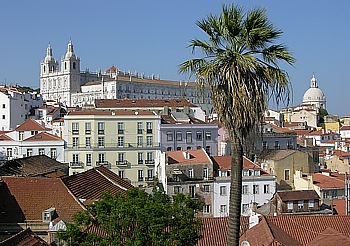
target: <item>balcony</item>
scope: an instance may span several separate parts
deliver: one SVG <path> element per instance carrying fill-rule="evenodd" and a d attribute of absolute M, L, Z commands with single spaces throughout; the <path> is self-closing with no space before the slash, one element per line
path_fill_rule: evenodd
<path fill-rule="evenodd" d="M 72 168 L 83 168 L 84 167 L 84 163 L 80 161 L 78 162 L 70 162 L 69 166 Z"/>
<path fill-rule="evenodd" d="M 96 166 L 103 166 L 109 169 L 111 168 L 111 164 L 107 161 L 102 162 L 96 161 Z"/>
<path fill-rule="evenodd" d="M 147 134 L 152 134 L 153 130 L 152 132 L 152 129 L 148 129 L 146 130 Z"/>
<path fill-rule="evenodd" d="M 68 150 L 79 149 L 98 149 L 103 148 L 108 149 L 129 148 L 133 148 L 137 149 L 142 148 L 160 148 L 160 143 L 158 142 L 138 143 L 122 143 L 112 142 L 106 143 L 105 141 L 104 145 L 100 145 L 97 143 L 90 143 L 90 145 L 80 144 L 67 144 L 67 148 Z"/>
<path fill-rule="evenodd" d="M 154 180 L 154 178 L 152 177 L 145 177 L 145 181 L 148 181 L 149 182 Z"/>
<path fill-rule="evenodd" d="M 116 165 L 119 166 L 126 166 L 130 163 L 126 160 L 122 160 L 124 161 L 116 161 Z"/>
<path fill-rule="evenodd" d="M 155 160 L 145 160 L 145 164 L 148 165 L 154 165 L 155 164 Z"/>

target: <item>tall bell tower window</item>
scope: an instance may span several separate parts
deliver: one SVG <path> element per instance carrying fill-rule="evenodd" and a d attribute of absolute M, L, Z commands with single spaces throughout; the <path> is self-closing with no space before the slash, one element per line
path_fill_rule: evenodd
<path fill-rule="evenodd" d="M 77 63 L 73 62 L 73 69 L 76 69 L 76 64 Z"/>
<path fill-rule="evenodd" d="M 65 71 L 67 68 L 67 63 L 65 61 L 64 66 Z"/>

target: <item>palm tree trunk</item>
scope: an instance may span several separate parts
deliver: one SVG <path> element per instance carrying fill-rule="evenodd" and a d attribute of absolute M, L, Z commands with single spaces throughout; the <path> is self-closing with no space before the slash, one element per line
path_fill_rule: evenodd
<path fill-rule="evenodd" d="M 228 233 L 228 246 L 239 246 L 240 220 L 241 210 L 242 188 L 242 178 L 243 156 L 243 148 L 242 143 L 239 138 L 233 136 L 231 143 L 232 143 L 231 148 L 231 182 L 230 193 L 229 210 Z"/>

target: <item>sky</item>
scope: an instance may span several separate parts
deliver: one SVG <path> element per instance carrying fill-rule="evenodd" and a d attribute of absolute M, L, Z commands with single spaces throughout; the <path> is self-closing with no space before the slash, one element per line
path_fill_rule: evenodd
<path fill-rule="evenodd" d="M 177 81 L 187 80 L 189 76 L 178 73 L 178 65 L 189 59 L 201 57 L 201 53 L 192 54 L 187 42 L 194 38 L 206 39 L 205 35 L 195 23 L 210 14 L 219 14 L 223 5 L 234 2 L 219 0 L 178 0 L 174 1 L 156 0 L 149 1 L 135 0 L 109 0 L 104 1 L 62 0 L 58 1 L 42 0 L 29 1 L 25 0 L 14 0 L 0 2 L 0 84 L 16 84 L 38 88 L 39 84 L 40 61 L 44 59 L 48 43 L 52 46 L 54 58 L 59 61 L 66 52 L 68 42 L 72 39 L 75 54 L 81 58 L 81 71 L 88 67 L 90 71 L 105 70 L 113 65 L 123 71 L 143 73 L 147 76 L 159 75 L 161 79 Z M 318 0 L 300 1 L 262 0 L 237 0 L 233 4 L 241 5 L 246 11 L 256 7 L 265 8 L 268 17 L 273 24 L 284 33 L 277 42 L 287 45 L 296 60 L 294 66 L 281 65 L 288 73 L 291 79 L 293 90 L 293 97 L 291 105 L 301 104 L 303 95 L 310 85 L 310 80 L 314 74 L 317 79 L 319 88 L 326 94 L 328 112 L 339 116 L 350 115 L 349 101 L 350 81 L 349 73 L 350 69 L 349 51 L 350 37 L 350 1 L 332 1 Z"/>

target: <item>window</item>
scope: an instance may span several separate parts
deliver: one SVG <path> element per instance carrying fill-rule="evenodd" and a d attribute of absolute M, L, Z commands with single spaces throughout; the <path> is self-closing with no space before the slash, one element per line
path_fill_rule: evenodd
<path fill-rule="evenodd" d="M 304 202 L 305 201 L 301 200 L 299 201 L 298 202 L 298 209 L 303 209 L 304 207 Z"/>
<path fill-rule="evenodd" d="M 244 214 L 248 213 L 249 208 L 249 204 L 242 204 L 242 213 Z"/>
<path fill-rule="evenodd" d="M 121 164 L 126 164 L 124 163 L 125 161 L 125 153 L 119 152 L 118 155 L 118 163 Z"/>
<path fill-rule="evenodd" d="M 77 165 L 79 162 L 79 154 L 72 154 L 72 165 Z"/>
<path fill-rule="evenodd" d="M 254 176 L 260 176 L 260 170 L 254 170 Z"/>
<path fill-rule="evenodd" d="M 264 194 L 269 194 L 270 190 L 269 192 L 269 184 L 265 184 L 264 187 Z"/>
<path fill-rule="evenodd" d="M 290 178 L 290 170 L 289 169 L 285 169 L 284 172 L 284 180 L 289 180 Z"/>
<path fill-rule="evenodd" d="M 195 186 L 194 185 L 190 185 L 189 188 L 189 194 L 191 198 L 195 198 Z"/>
<path fill-rule="evenodd" d="M 176 141 L 182 141 L 182 132 L 181 131 L 177 131 L 176 134 Z"/>
<path fill-rule="evenodd" d="M 99 136 L 98 139 L 98 147 L 100 148 L 104 148 L 105 146 L 105 141 L 104 137 Z"/>
<path fill-rule="evenodd" d="M 122 179 L 124 179 L 125 175 L 125 171 L 123 170 L 119 170 L 118 172 L 118 176 Z"/>
<path fill-rule="evenodd" d="M 88 153 L 87 155 L 86 153 L 86 166 L 91 166 L 92 164 L 92 154 Z"/>
<path fill-rule="evenodd" d="M 19 131 L 19 141 L 22 141 L 24 138 L 24 131 Z"/>
<path fill-rule="evenodd" d="M 146 130 L 147 134 L 151 134 L 152 132 L 152 122 L 147 122 L 146 125 Z"/>
<path fill-rule="evenodd" d="M 138 147 L 142 147 L 143 145 L 143 137 L 142 136 L 138 136 L 137 139 L 137 145 Z"/>
<path fill-rule="evenodd" d="M 210 185 L 203 185 L 203 192 L 208 193 L 210 192 Z"/>
<path fill-rule="evenodd" d="M 211 132 L 210 131 L 206 131 L 205 136 L 206 141 L 207 140 L 211 140 L 212 136 L 211 138 Z"/>
<path fill-rule="evenodd" d="M 91 123 L 90 122 L 86 122 L 85 125 L 85 134 L 91 134 Z"/>
<path fill-rule="evenodd" d="M 209 214 L 210 212 L 210 206 L 211 205 L 207 204 L 203 206 L 203 213 L 205 214 Z"/>
<path fill-rule="evenodd" d="M 310 208 L 314 208 L 314 200 L 312 199 L 308 201 L 308 207 Z"/>
<path fill-rule="evenodd" d="M 332 198 L 337 198 L 337 192 L 338 191 L 334 190 L 332 192 Z"/>
<path fill-rule="evenodd" d="M 147 172 L 147 180 L 149 181 L 153 180 L 153 169 L 148 169 Z"/>
<path fill-rule="evenodd" d="M 203 178 L 206 179 L 208 178 L 208 168 L 203 168 Z"/>
<path fill-rule="evenodd" d="M 27 157 L 30 156 L 34 155 L 33 154 L 33 150 L 31 149 L 27 149 Z"/>
<path fill-rule="evenodd" d="M 143 181 L 143 170 L 138 170 L 138 181 Z"/>
<path fill-rule="evenodd" d="M 279 150 L 280 148 L 279 141 L 275 141 L 275 142 L 274 146 L 275 150 Z"/>
<path fill-rule="evenodd" d="M 57 152 L 56 148 L 51 148 L 50 151 L 50 156 L 52 159 L 56 159 L 57 156 Z"/>
<path fill-rule="evenodd" d="M 143 154 L 144 153 L 140 152 L 138 154 L 138 164 L 143 164 Z"/>
<path fill-rule="evenodd" d="M 193 148 L 191 146 L 186 146 L 188 147 L 185 149 L 190 150 Z"/>
<path fill-rule="evenodd" d="M 143 128 L 142 130 L 143 126 L 142 122 L 138 122 L 137 125 L 137 132 L 138 134 L 142 134 L 143 132 Z"/>
<path fill-rule="evenodd" d="M 2 104 L 2 105 L 3 110 L 6 106 L 5 104 Z"/>
<path fill-rule="evenodd" d="M 5 115 L 2 115 L 2 119 L 5 119 Z"/>
<path fill-rule="evenodd" d="M 170 131 L 169 131 L 166 133 L 167 137 L 167 141 L 173 141 L 173 133 Z"/>
<path fill-rule="evenodd" d="M 72 134 L 76 134 L 74 135 L 79 134 L 79 124 L 76 122 L 72 122 Z"/>
<path fill-rule="evenodd" d="M 122 122 L 118 122 L 118 134 L 124 134 L 124 123 Z"/>
<path fill-rule="evenodd" d="M 182 150 L 182 148 L 180 147 L 175 148 L 179 151 L 180 150 Z"/>
<path fill-rule="evenodd" d="M 7 148 L 7 157 L 12 157 L 12 148 Z"/>
<path fill-rule="evenodd" d="M 45 155 L 45 149 L 43 148 L 39 148 L 39 152 L 38 150 L 39 155 Z"/>
<path fill-rule="evenodd" d="M 79 142 L 79 138 L 77 137 L 73 137 L 72 140 L 72 147 L 74 148 L 78 148 Z"/>
<path fill-rule="evenodd" d="M 248 193 L 248 185 L 243 185 L 242 188 L 242 194 L 247 195 Z"/>
<path fill-rule="evenodd" d="M 206 153 L 210 155 L 211 149 L 211 147 L 210 146 L 206 146 L 205 150 L 206 148 Z"/>
<path fill-rule="evenodd" d="M 177 194 L 182 192 L 182 187 L 180 186 L 174 186 L 174 194 Z"/>
<path fill-rule="evenodd" d="M 98 122 L 98 134 L 104 134 L 104 129 L 105 125 L 104 127 L 104 122 Z"/>
<path fill-rule="evenodd" d="M 172 151 L 172 147 L 167 147 L 167 151 Z"/>
<path fill-rule="evenodd" d="M 38 131 L 31 131 L 31 135 L 39 134 L 38 133 Z"/>
<path fill-rule="evenodd" d="M 86 148 L 90 148 L 91 146 L 91 137 L 86 137 L 86 141 L 85 142 Z"/>
<path fill-rule="evenodd" d="M 268 146 L 267 141 L 263 141 L 263 149 L 268 149 Z"/>
<path fill-rule="evenodd" d="M 329 196 L 329 195 L 328 191 L 324 191 L 323 194 L 323 198 L 328 198 Z"/>
<path fill-rule="evenodd" d="M 192 132 L 191 131 L 187 131 L 186 134 L 186 143 L 192 143 Z"/>
<path fill-rule="evenodd" d="M 103 153 L 99 153 L 98 156 L 98 165 L 103 165 L 105 162 L 105 154 Z"/>
<path fill-rule="evenodd" d="M 227 213 L 227 205 L 220 205 L 220 213 L 225 214 Z"/>
<path fill-rule="evenodd" d="M 287 208 L 288 210 L 292 210 L 293 208 L 293 202 L 292 201 L 288 201 L 287 204 Z"/>
<path fill-rule="evenodd" d="M 124 137 L 122 136 L 118 136 L 118 147 L 124 147 Z"/>
<path fill-rule="evenodd" d="M 202 132 L 198 131 L 196 133 L 196 139 L 197 141 L 201 141 L 202 139 Z"/>
<path fill-rule="evenodd" d="M 227 187 L 225 186 L 220 186 L 220 196 L 227 196 Z"/>
<path fill-rule="evenodd" d="M 151 136 L 147 136 L 147 147 L 152 147 L 153 145 L 153 137 Z"/>
<path fill-rule="evenodd" d="M 188 178 L 193 178 L 194 174 L 193 176 L 193 168 L 189 168 L 188 171 Z"/>
<path fill-rule="evenodd" d="M 259 194 L 259 185 L 253 185 L 253 194 Z"/>
<path fill-rule="evenodd" d="M 147 157 L 146 164 L 154 164 L 153 153 L 154 152 L 147 152 Z"/>

